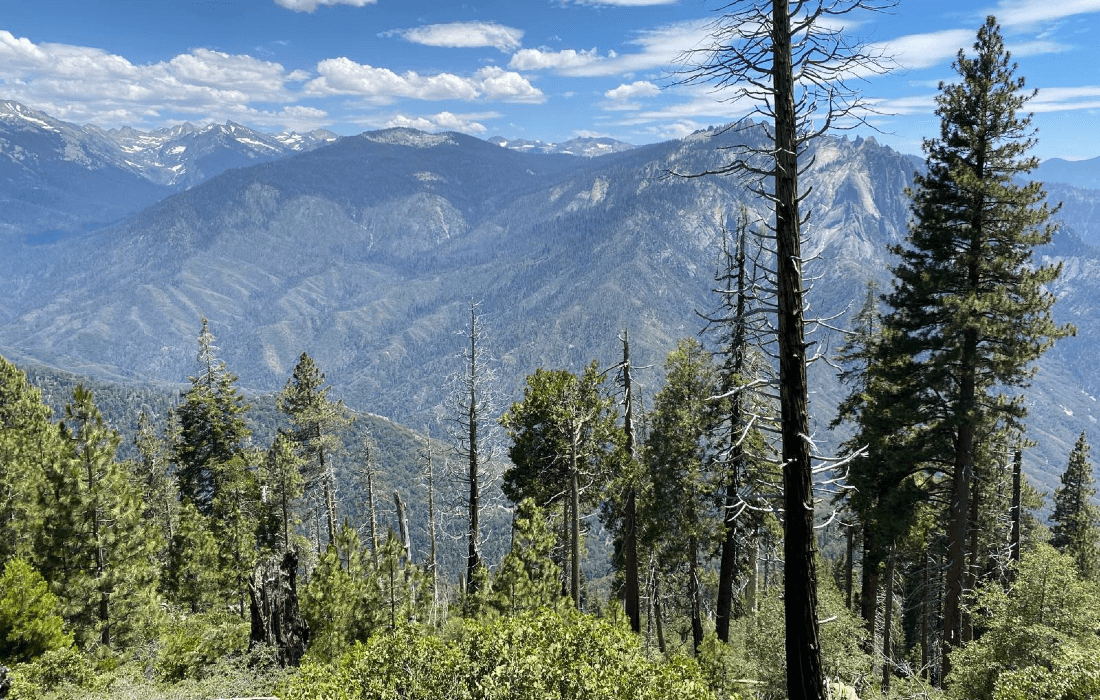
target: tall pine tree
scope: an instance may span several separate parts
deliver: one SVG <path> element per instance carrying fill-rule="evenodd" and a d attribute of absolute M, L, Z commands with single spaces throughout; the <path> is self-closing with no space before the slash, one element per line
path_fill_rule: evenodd
<path fill-rule="evenodd" d="M 1055 326 L 1050 313 L 1054 297 L 1042 289 L 1059 275 L 1061 268 L 1034 264 L 1033 249 L 1050 241 L 1054 230 L 1040 183 L 1019 184 L 1038 161 L 1026 155 L 1034 142 L 1029 117 L 1018 114 L 1029 98 L 1002 41 L 996 20 L 990 16 L 978 33 L 972 59 L 960 51 L 954 65 L 962 81 L 941 87 L 936 110 L 941 119 L 940 136 L 924 142 L 928 171 L 917 175 L 911 192 L 913 216 L 907 243 L 892 250 L 901 260 L 894 270 L 894 290 L 885 297 L 890 309 L 884 319 L 883 362 L 907 420 L 917 417 L 921 426 L 909 433 L 908 449 L 900 453 L 947 475 L 952 487 L 949 504 L 948 563 L 944 609 L 944 651 L 963 643 L 963 596 L 971 520 L 971 498 L 979 441 L 1001 427 L 1019 422 L 1026 412 L 1021 396 L 1005 396 L 1004 389 L 1025 386 L 1035 370 L 1034 362 L 1056 339 L 1072 332 L 1072 328 Z"/>

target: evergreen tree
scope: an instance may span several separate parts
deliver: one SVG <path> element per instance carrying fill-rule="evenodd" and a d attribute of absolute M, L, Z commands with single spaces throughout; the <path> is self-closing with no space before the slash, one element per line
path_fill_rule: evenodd
<path fill-rule="evenodd" d="M 167 574 L 167 586 L 171 599 L 192 613 L 205 613 L 222 607 L 221 570 L 219 564 L 219 548 L 214 535 L 211 531 L 209 519 L 201 515 L 189 499 L 180 504 L 179 523 L 170 551 L 170 564 Z"/>
<path fill-rule="evenodd" d="M 290 434 L 297 444 L 299 451 L 305 462 L 305 489 L 309 492 L 319 488 L 322 492 L 329 545 L 335 545 L 337 532 L 336 480 L 335 476 L 334 453 L 339 445 L 335 432 L 349 421 L 342 402 L 333 402 L 328 397 L 330 387 L 324 386 L 325 376 L 307 353 L 302 353 L 291 377 L 277 399 L 279 407 L 290 419 L 293 429 Z"/>
<path fill-rule="evenodd" d="M 300 470 L 301 460 L 294 450 L 293 440 L 283 431 L 279 430 L 262 464 L 260 480 L 262 492 L 263 514 L 261 518 L 260 539 L 262 545 L 273 550 L 287 550 L 291 548 L 292 535 L 300 523 L 298 515 L 298 501 L 302 495 L 303 480 Z"/>
<path fill-rule="evenodd" d="M 22 556 L 35 565 L 41 562 L 41 551 L 37 546 L 44 524 L 44 512 L 40 504 L 47 487 L 45 478 L 48 466 L 62 460 L 65 447 L 56 426 L 50 422 L 50 409 L 43 404 L 39 390 L 30 386 L 24 373 L 0 356 L 0 566 L 13 557 Z"/>
<path fill-rule="evenodd" d="M 1006 398 L 1002 389 L 1026 386 L 1034 370 L 1034 361 L 1057 339 L 1073 331 L 1054 324 L 1049 313 L 1055 297 L 1042 289 L 1059 275 L 1060 267 L 1033 264 L 1033 249 L 1050 241 L 1053 231 L 1040 183 L 1020 183 L 1038 161 L 1026 155 L 1034 140 L 1028 117 L 1017 114 L 1029 98 L 1004 47 L 996 21 L 991 16 L 979 31 L 973 59 L 960 52 L 954 65 L 962 81 L 941 87 L 936 110 L 941 119 L 940 137 L 924 141 L 928 170 L 916 176 L 912 197 L 913 218 L 907 243 L 892 250 L 901 260 L 894 269 L 895 285 L 889 296 L 881 365 L 889 369 L 888 382 L 896 388 L 894 414 L 919 425 L 907 435 L 898 456 L 944 472 L 953 485 L 949 503 L 948 564 L 944 610 L 944 641 L 947 650 L 962 643 L 962 607 L 970 525 L 971 495 L 979 442 L 1000 428 L 1017 424 L 1025 414 L 1022 397 Z"/>
<path fill-rule="evenodd" d="M 46 574 L 62 602 L 66 618 L 74 630 L 79 644 L 98 642 L 106 646 L 127 646 L 150 637 L 159 616 L 159 572 L 155 566 L 155 554 L 161 547 L 158 529 L 144 520 L 141 493 L 127 465 L 114 460 L 120 440 L 118 433 L 107 426 L 89 391 L 79 384 L 75 389 L 72 402 L 66 406 L 62 432 L 70 443 L 69 457 L 56 465 L 49 475 L 52 495 L 46 529 L 51 555 Z"/>
<path fill-rule="evenodd" d="M 513 616 L 531 611 L 559 607 L 565 599 L 561 596 L 559 572 L 551 557 L 555 537 L 546 525 L 546 517 L 531 498 L 520 501 L 514 512 L 512 546 L 492 579 L 493 606 L 502 613 Z"/>
<path fill-rule="evenodd" d="M 237 379 L 215 355 L 214 335 L 209 331 L 207 319 L 203 318 L 197 358 L 201 372 L 190 378 L 191 386 L 177 410 L 179 422 L 179 435 L 175 450 L 175 455 L 180 494 L 185 499 L 191 501 L 203 516 L 213 515 L 215 498 L 218 494 L 224 471 L 234 458 L 243 452 L 245 443 L 251 433 L 244 416 L 249 407 L 235 385 Z"/>
<path fill-rule="evenodd" d="M 165 570 L 169 565 L 169 551 L 178 528 L 179 514 L 178 491 L 175 475 L 170 472 L 170 446 L 164 438 L 157 434 L 153 420 L 144 409 L 139 416 L 137 432 L 134 441 L 139 456 L 134 468 L 137 484 L 142 488 L 144 508 L 143 518 L 150 523 L 154 523 L 160 532 L 161 547 L 157 554 L 157 560 L 161 569 Z"/>
<path fill-rule="evenodd" d="M 563 511 L 562 525 L 568 524 L 568 536 L 562 539 L 568 542 L 570 583 L 569 589 L 576 606 L 580 609 L 580 510 L 583 503 L 594 506 L 599 496 L 596 486 L 603 483 L 608 462 L 621 438 L 611 400 L 602 394 L 601 387 L 604 378 L 593 361 L 580 378 L 565 370 L 548 371 L 540 369 L 528 377 L 523 401 L 514 404 L 500 419 L 513 444 L 508 453 L 514 465 L 503 474 L 503 491 L 515 504 L 529 497 L 542 507 L 560 504 Z"/>
<path fill-rule="evenodd" d="M 713 509 L 708 507 L 715 489 L 711 475 L 706 472 L 711 447 L 707 438 L 719 407 L 711 399 L 718 391 L 718 376 L 711 357 L 694 338 L 680 340 L 666 360 L 666 384 L 656 396 L 646 446 L 646 455 L 650 473 L 645 501 L 645 541 L 654 548 L 663 568 L 685 574 L 694 650 L 698 650 L 703 640 L 702 566 L 701 557 L 710 550 L 717 528 Z"/>
<path fill-rule="evenodd" d="M 1071 453 L 1066 470 L 1061 477 L 1062 486 L 1055 491 L 1050 544 L 1057 549 L 1072 556 L 1082 576 L 1087 579 L 1096 578 L 1100 570 L 1100 510 L 1091 502 L 1096 493 L 1089 456 L 1090 447 L 1082 431 Z"/>
<path fill-rule="evenodd" d="M 0 574 L 0 662 L 16 663 L 31 661 L 45 652 L 69 646 L 72 642 L 72 635 L 64 632 L 59 601 L 51 592 L 41 574 L 21 557 L 9 560 Z"/>
<path fill-rule="evenodd" d="M 346 524 L 339 531 L 336 545 L 328 547 L 311 576 L 302 596 L 302 613 L 310 630 L 312 654 L 321 659 L 337 660 L 356 642 L 365 642 L 374 631 L 383 625 L 382 587 L 363 549 L 356 531 Z"/>

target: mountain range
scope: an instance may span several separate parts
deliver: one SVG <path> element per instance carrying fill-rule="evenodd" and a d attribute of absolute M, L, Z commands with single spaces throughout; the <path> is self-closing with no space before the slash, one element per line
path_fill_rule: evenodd
<path fill-rule="evenodd" d="M 711 129 L 677 140 L 637 147 L 578 143 L 551 149 L 457 134 L 393 129 L 334 139 L 330 134 L 262 135 L 240 126 L 186 127 L 149 133 L 74 127 L 8 102 L 0 115 L 0 201 L 6 208 L 38 184 L 40 199 L 4 217 L 6 259 L 0 266 L 0 355 L 116 381 L 178 383 L 192 373 L 200 318 L 208 318 L 223 357 L 244 386 L 261 392 L 281 389 L 301 352 L 308 351 L 347 404 L 419 427 L 439 419 L 450 376 L 461 369 L 462 333 L 471 302 L 480 302 L 500 380 L 501 406 L 521 397 L 523 378 L 538 367 L 578 369 L 593 359 L 606 369 L 622 357 L 619 335 L 628 329 L 640 381 L 649 396 L 661 386 L 661 363 L 678 338 L 700 332 L 703 313 L 719 304 L 713 288 L 720 241 L 743 206 L 752 221 L 766 218 L 768 206 L 734 177 L 684 178 L 670 173 L 697 173 L 723 166 L 739 142 L 764 138 L 760 128 Z M 841 342 L 835 331 L 872 278 L 889 287 L 887 246 L 904 241 L 908 216 L 906 189 L 922 162 L 867 139 L 825 138 L 814 142 L 806 175 L 812 315 L 831 319 L 812 339 L 825 351 Z M 1053 489 L 1077 434 L 1094 426 L 1100 382 L 1091 371 L 1100 361 L 1099 191 L 1053 182 L 1047 188 L 1052 201 L 1063 201 L 1060 230 L 1040 258 L 1063 263 L 1055 317 L 1078 324 L 1079 333 L 1045 356 L 1031 391 L 1029 474 L 1043 489 Z M 824 361 L 810 368 L 818 438 L 827 445 L 837 441 L 825 428 L 843 391 Z"/>

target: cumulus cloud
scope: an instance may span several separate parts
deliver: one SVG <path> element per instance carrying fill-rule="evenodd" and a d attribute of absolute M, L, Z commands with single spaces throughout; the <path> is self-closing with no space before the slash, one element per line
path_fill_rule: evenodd
<path fill-rule="evenodd" d="M 524 77 L 495 66 L 484 67 L 469 78 L 447 73 L 424 75 L 409 70 L 399 75 L 391 70 L 358 63 L 343 57 L 321 61 L 318 65 L 319 77 L 306 84 L 306 92 L 315 95 L 358 95 L 380 103 L 388 103 L 398 98 L 426 100 L 455 100 L 470 101 L 478 99 L 511 102 L 542 102 L 546 97 Z"/>
<path fill-rule="evenodd" d="M 605 92 L 604 95 L 609 101 L 603 105 L 605 109 L 614 110 L 631 110 L 640 108 L 640 103 L 636 102 L 637 99 L 657 96 L 660 92 L 660 88 L 652 82 L 646 81 L 637 81 L 629 84 L 622 84 L 617 87 Z"/>
<path fill-rule="evenodd" d="M 243 55 L 236 55 L 204 49 L 197 49 L 165 61 L 137 66 L 123 57 L 95 48 L 53 43 L 36 44 L 0 29 L 0 87 L 6 97 L 40 108 L 59 118 L 80 123 L 94 122 L 107 126 L 127 124 L 136 125 L 154 121 L 166 113 L 200 116 L 248 113 L 250 103 L 294 102 L 286 83 L 302 79 L 299 73 L 288 73 L 280 64 Z"/>
<path fill-rule="evenodd" d="M 519 48 L 524 34 L 522 30 L 491 22 L 452 22 L 454 23 L 432 24 L 410 29 L 396 30 L 385 34 L 400 36 L 410 42 L 431 46 L 461 48 L 484 47 L 493 47 L 503 51 L 513 51 Z"/>
<path fill-rule="evenodd" d="M 375 4 L 378 0 L 275 0 L 276 4 L 292 11 L 313 13 L 319 6 L 326 5 L 324 6 L 346 5 L 354 7 L 363 7 L 371 4 Z"/>

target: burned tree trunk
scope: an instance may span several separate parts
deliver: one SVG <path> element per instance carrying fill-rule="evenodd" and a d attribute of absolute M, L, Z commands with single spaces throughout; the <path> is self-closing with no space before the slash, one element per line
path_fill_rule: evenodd
<path fill-rule="evenodd" d="M 249 582 L 251 618 L 250 650 L 259 644 L 267 644 L 275 650 L 277 663 L 281 666 L 297 666 L 305 652 L 308 639 L 308 630 L 299 608 L 296 586 L 297 552 L 287 551 L 280 560 L 274 556 L 258 562 Z"/>

